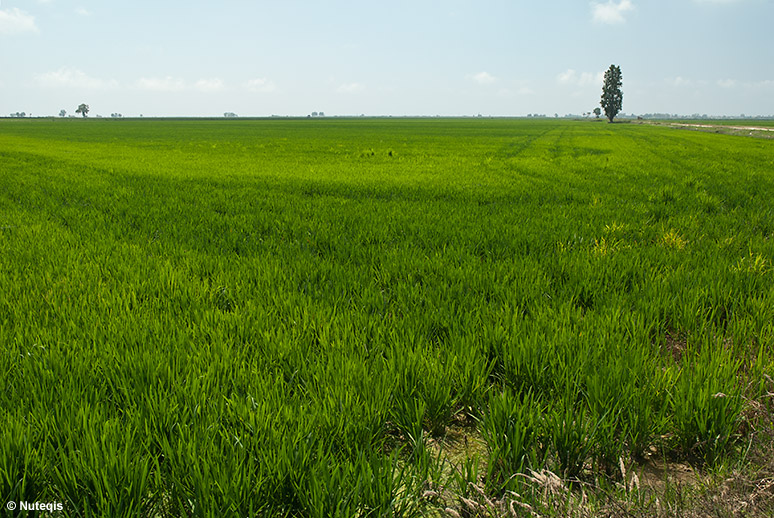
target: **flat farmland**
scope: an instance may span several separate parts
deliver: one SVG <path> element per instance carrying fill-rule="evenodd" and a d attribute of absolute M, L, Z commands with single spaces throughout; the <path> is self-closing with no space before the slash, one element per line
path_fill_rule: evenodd
<path fill-rule="evenodd" d="M 562 514 L 539 484 L 554 473 L 566 487 L 592 484 L 625 489 L 645 461 L 680 459 L 700 470 L 723 470 L 758 438 L 756 420 L 774 387 L 774 141 L 642 125 L 553 120 L 479 119 L 320 119 L 298 120 L 0 120 L 0 470 L 0 495 L 5 501 L 62 502 L 62 516 L 422 516 L 434 513 L 510 512 L 513 507 Z"/>

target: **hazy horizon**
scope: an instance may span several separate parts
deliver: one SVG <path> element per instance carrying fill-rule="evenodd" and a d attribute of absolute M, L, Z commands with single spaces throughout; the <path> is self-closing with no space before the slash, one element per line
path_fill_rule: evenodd
<path fill-rule="evenodd" d="M 533 112 L 549 116 L 585 113 L 598 106 L 604 71 L 614 62 L 623 72 L 624 112 L 746 116 L 774 115 L 774 50 L 767 31 L 774 16 L 774 0 L 636 0 L 527 2 L 450 0 L 446 2 L 404 1 L 376 5 L 340 0 L 330 2 L 225 0 L 216 4 L 174 1 L 106 5 L 95 0 L 4 0 L 0 7 L 0 114 L 56 115 L 63 109 L 72 116 L 80 103 L 90 104 L 90 115 L 217 117 L 228 111 L 244 117 L 299 116 L 322 111 L 328 116 L 354 115 L 381 116 L 522 116 Z"/>

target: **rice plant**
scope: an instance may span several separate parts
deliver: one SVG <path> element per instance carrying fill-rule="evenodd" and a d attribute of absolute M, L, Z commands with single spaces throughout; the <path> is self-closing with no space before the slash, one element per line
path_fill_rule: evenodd
<path fill-rule="evenodd" d="M 508 495 L 518 482 L 551 470 L 567 478 L 615 477 L 619 460 L 636 461 L 654 450 L 718 467 L 733 457 L 746 406 L 765 396 L 773 365 L 774 309 L 771 141 L 636 125 L 603 125 L 561 120 L 332 119 L 302 120 L 56 120 L 0 121 L 0 372 L 0 498 L 62 501 L 65 516 L 404 516 L 443 510 L 459 495 L 476 502 Z M 451 460 L 445 447 L 463 428 L 486 443 L 473 457 Z"/>

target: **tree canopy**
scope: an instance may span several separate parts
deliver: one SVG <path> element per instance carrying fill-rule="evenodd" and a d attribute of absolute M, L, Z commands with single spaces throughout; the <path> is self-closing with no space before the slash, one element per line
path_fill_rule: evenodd
<path fill-rule="evenodd" d="M 75 112 L 81 114 L 83 118 L 87 117 L 87 115 L 89 111 L 89 107 L 87 104 L 83 103 L 79 105 L 77 110 Z"/>
<path fill-rule="evenodd" d="M 605 72 L 604 78 L 603 91 L 601 99 L 601 105 L 609 122 L 612 122 L 616 115 L 621 111 L 622 107 L 623 94 L 622 89 L 622 74 L 619 66 L 611 65 L 609 69 Z"/>

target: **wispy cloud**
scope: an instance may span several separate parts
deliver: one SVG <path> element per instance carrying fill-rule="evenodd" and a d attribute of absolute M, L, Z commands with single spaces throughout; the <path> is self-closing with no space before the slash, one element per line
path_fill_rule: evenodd
<path fill-rule="evenodd" d="M 481 85 L 488 85 L 494 83 L 497 79 L 486 71 L 483 71 L 469 77 L 473 80 L 473 81 Z"/>
<path fill-rule="evenodd" d="M 248 91 L 256 93 L 268 93 L 276 91 L 276 85 L 272 82 L 265 78 L 256 78 L 247 81 L 244 85 L 244 88 Z"/>
<path fill-rule="evenodd" d="M 152 92 L 167 93 L 174 93 L 188 91 L 207 93 L 212 93 L 222 91 L 226 89 L 226 84 L 221 78 L 203 78 L 191 83 L 181 78 L 176 78 L 171 76 L 167 76 L 162 78 L 154 77 L 146 77 L 138 79 L 134 84 L 134 88 L 141 90 Z"/>
<path fill-rule="evenodd" d="M 557 75 L 557 82 L 561 84 L 579 87 L 594 86 L 598 85 L 601 86 L 604 78 L 604 73 L 602 72 L 595 73 L 585 72 L 580 72 L 580 73 L 573 69 L 569 69 Z"/>
<path fill-rule="evenodd" d="M 691 79 L 680 77 L 682 76 L 678 76 L 673 78 L 668 78 L 664 81 L 669 85 L 675 87 L 690 87 L 695 85 L 695 81 Z"/>
<path fill-rule="evenodd" d="M 634 4 L 629 0 L 621 0 L 617 2 L 613 0 L 609 0 L 605 3 L 595 2 L 591 3 L 594 22 L 609 24 L 620 24 L 626 22 L 625 13 L 634 10 Z"/>
<path fill-rule="evenodd" d="M 162 78 L 140 78 L 135 85 L 138 89 L 143 90 L 157 92 L 179 92 L 185 90 L 187 86 L 184 80 L 169 76 Z"/>
<path fill-rule="evenodd" d="M 29 32 L 39 32 L 33 16 L 17 8 L 12 8 L 8 9 L 0 9 L 0 35 L 11 35 Z"/>
<path fill-rule="evenodd" d="M 721 87 L 722 88 L 728 88 L 726 89 L 734 88 L 739 83 L 735 80 L 731 79 L 723 79 L 717 81 L 717 85 Z"/>
<path fill-rule="evenodd" d="M 749 89 L 774 89 L 774 80 L 748 81 L 744 81 L 728 78 L 715 81 L 715 84 L 720 87 L 726 89 L 744 88 Z"/>
<path fill-rule="evenodd" d="M 738 89 L 753 89 L 757 90 L 764 89 L 774 89 L 774 80 L 745 81 L 740 79 L 726 78 L 714 80 L 685 78 L 681 76 L 664 78 L 663 83 L 670 87 L 679 88 L 697 88 L 701 89 L 710 88 L 721 88 L 725 90 Z"/>
<path fill-rule="evenodd" d="M 197 81 L 194 85 L 194 89 L 200 92 L 209 93 L 220 91 L 224 89 L 224 83 L 221 79 L 217 78 L 212 78 L 208 79 L 201 79 Z"/>
<path fill-rule="evenodd" d="M 365 85 L 357 82 L 349 83 L 342 84 L 335 90 L 339 93 L 346 93 L 348 94 L 361 92 L 365 89 Z"/>
<path fill-rule="evenodd" d="M 92 13 L 88 10 L 82 7 L 78 7 L 75 11 L 76 14 L 80 16 L 86 17 L 91 16 Z"/>
<path fill-rule="evenodd" d="M 78 69 L 69 67 L 63 67 L 55 71 L 45 73 L 37 76 L 37 84 L 42 87 L 47 88 L 73 88 L 91 90 L 113 89 L 119 86 L 118 82 L 114 80 L 106 80 L 90 76 Z"/>

